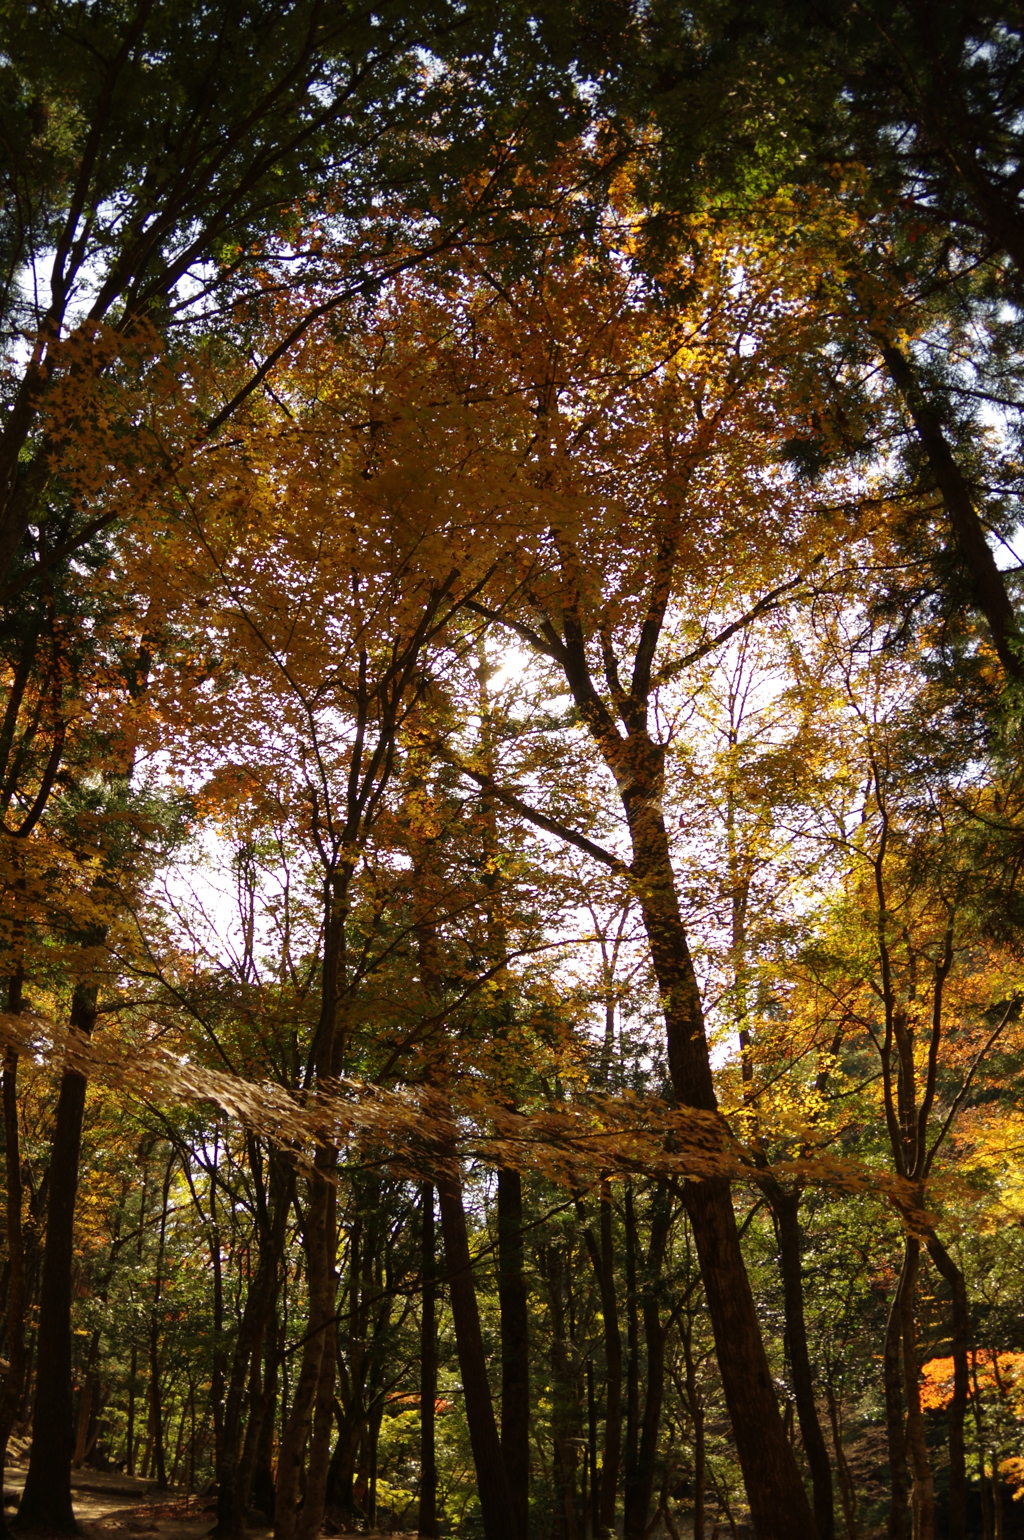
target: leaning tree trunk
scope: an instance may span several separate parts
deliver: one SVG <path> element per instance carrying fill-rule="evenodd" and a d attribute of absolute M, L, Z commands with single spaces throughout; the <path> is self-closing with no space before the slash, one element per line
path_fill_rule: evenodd
<path fill-rule="evenodd" d="M 686 1183 L 685 1201 L 701 1269 L 723 1387 L 755 1530 L 761 1540 L 816 1540 L 815 1524 L 792 1449 L 781 1418 L 737 1230 L 729 1180 L 723 1175 Z M 664 750 L 645 734 L 635 734 L 616 768 L 633 844 L 633 871 L 664 1015 L 671 1080 L 676 1104 L 712 1114 L 717 1113 L 700 993 L 683 924 L 661 806 Z"/>

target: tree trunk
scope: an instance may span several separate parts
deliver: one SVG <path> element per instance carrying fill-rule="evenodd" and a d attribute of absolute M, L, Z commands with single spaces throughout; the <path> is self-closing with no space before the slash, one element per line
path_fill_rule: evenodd
<path fill-rule="evenodd" d="M 86 1456 L 95 1389 L 97 1384 L 96 1367 L 100 1344 L 100 1333 L 97 1328 L 92 1334 L 80 1394 L 72 1462 L 73 1468 L 80 1468 Z"/>
<path fill-rule="evenodd" d="M 920 1254 L 920 1242 L 916 1237 L 908 1236 L 905 1241 L 905 1264 L 899 1292 L 900 1321 L 904 1383 L 907 1411 L 907 1440 L 913 1480 L 911 1496 L 913 1523 L 913 1540 L 935 1540 L 934 1481 L 927 1446 L 920 1396 L 919 1368 L 917 1354 L 916 1299 Z"/>
<path fill-rule="evenodd" d="M 816 1540 L 815 1525 L 793 1450 L 785 1434 L 737 1231 L 729 1180 L 711 1176 L 686 1184 L 685 1199 L 703 1279 L 722 1383 L 754 1525 L 760 1540 Z M 614 753 L 616 776 L 630 828 L 634 857 L 632 868 L 662 1004 L 673 1094 L 677 1105 L 713 1114 L 718 1112 L 700 994 L 680 910 L 661 802 L 664 780 L 664 749 L 638 727 Z"/>
<path fill-rule="evenodd" d="M 856 1520 L 857 1507 L 855 1487 L 843 1446 L 839 1406 L 836 1399 L 832 1385 L 828 1383 L 826 1388 L 827 1402 L 835 1452 L 839 1486 L 845 1524 L 848 1540 L 856 1540 L 857 1525 Z"/>
<path fill-rule="evenodd" d="M 622 1346 L 614 1265 L 613 1209 L 609 1182 L 604 1181 L 601 1188 L 600 1209 L 600 1245 L 588 1227 L 584 1232 L 601 1300 L 606 1373 L 605 1430 L 604 1451 L 598 1495 L 596 1530 L 614 1531 L 619 1470 L 622 1450 Z"/>
<path fill-rule="evenodd" d="M 671 1207 L 666 1188 L 660 1185 L 655 1192 L 652 1208 L 651 1229 L 642 1295 L 642 1310 L 646 1355 L 646 1388 L 638 1454 L 633 1481 L 626 1489 L 624 1529 L 625 1540 L 644 1540 L 653 1489 L 664 1382 L 665 1328 L 661 1321 L 658 1303 L 658 1292 L 671 1218 Z"/>
<path fill-rule="evenodd" d="M 460 1176 L 453 1146 L 443 1149 L 436 1181 L 444 1242 L 447 1281 L 482 1516 L 485 1540 L 523 1540 L 514 1516 L 512 1496 L 504 1464 L 487 1375 L 486 1361 L 468 1242 Z"/>
<path fill-rule="evenodd" d="M 705 1415 L 697 1380 L 692 1341 L 693 1324 L 692 1317 L 684 1320 L 681 1335 L 684 1357 L 686 1400 L 694 1428 L 693 1540 L 704 1540 L 704 1527 L 707 1475 L 706 1458 Z"/>
<path fill-rule="evenodd" d="M 244 1454 L 246 1386 L 256 1369 L 274 1307 L 291 1189 L 291 1174 L 279 1153 L 269 1153 L 269 1203 L 258 1232 L 258 1261 L 247 1293 L 234 1351 L 226 1392 L 221 1404 L 218 1457 L 216 1467 L 218 1488 L 216 1536 L 240 1538 L 244 1533 L 250 1485 Z M 215 1276 L 215 1288 L 219 1294 L 219 1280 Z M 217 1417 L 215 1404 L 215 1439 Z"/>
<path fill-rule="evenodd" d="M 528 1304 L 523 1255 L 523 1217 L 521 1176 L 518 1171 L 499 1167 L 497 1187 L 498 1276 L 502 1353 L 501 1446 L 513 1504 L 513 1519 L 524 1537 L 528 1525 L 530 1468 L 529 1427 L 530 1410 Z"/>
<path fill-rule="evenodd" d="M 627 1182 L 624 1197 L 626 1312 L 627 1329 L 625 1461 L 623 1475 L 624 1490 L 629 1491 L 635 1483 L 638 1454 L 640 1415 L 639 1404 L 639 1326 L 637 1272 L 637 1230 L 632 1182 Z"/>
<path fill-rule="evenodd" d="M 902 1273 L 890 1306 L 885 1336 L 883 1362 L 887 1442 L 889 1459 L 891 1498 L 887 1532 L 888 1540 L 907 1540 L 907 1526 L 910 1485 L 907 1467 L 903 1404 L 902 1338 L 900 1301 L 903 1279 Z"/>
<path fill-rule="evenodd" d="M 835 1530 L 831 1463 L 817 1411 L 805 1323 L 799 1212 L 800 1195 L 798 1191 L 787 1192 L 773 1184 L 769 1197 L 777 1225 L 784 1296 L 786 1335 L 801 1435 L 812 1479 L 814 1518 L 820 1540 L 834 1540 Z"/>
<path fill-rule="evenodd" d="M 418 1509 L 418 1534 L 428 1540 L 435 1540 L 438 1534 L 437 1511 L 438 1474 L 436 1460 L 435 1435 L 437 1387 L 436 1298 L 437 1289 L 436 1274 L 434 1198 L 433 1185 L 425 1182 L 421 1187 L 421 1273 L 422 1283 L 420 1337 L 420 1415 L 421 1419 L 420 1478 Z"/>
<path fill-rule="evenodd" d="M 275 1500 L 275 1533 L 278 1540 L 295 1540 L 298 1530 L 303 1456 L 314 1419 L 322 1362 L 326 1348 L 327 1326 L 333 1311 L 333 1298 L 330 1286 L 332 1272 L 328 1249 L 328 1228 L 333 1188 L 327 1177 L 318 1172 L 310 1180 L 310 1193 L 305 1218 L 304 1233 L 309 1293 L 308 1326 L 290 1411 L 281 1439 Z M 318 1151 L 317 1163 L 332 1152 Z M 321 1505 L 325 1496 L 327 1469 L 325 1468 Z"/>
<path fill-rule="evenodd" d="M 927 1239 L 928 1250 L 934 1264 L 951 1290 L 951 1338 L 954 1367 L 954 1390 L 948 1413 L 948 1441 L 950 1472 L 949 1540 L 964 1540 L 966 1529 L 966 1490 L 965 1425 L 969 1385 L 969 1363 L 970 1320 L 965 1280 L 962 1272 L 935 1235 Z"/>
<path fill-rule="evenodd" d="M 576 1478 L 579 1443 L 579 1425 L 577 1401 L 570 1362 L 570 1329 L 567 1324 L 567 1299 L 569 1276 L 563 1249 L 557 1244 L 543 1248 L 542 1265 L 547 1287 L 551 1321 L 552 1428 L 554 1492 L 552 1532 L 560 1540 L 580 1540 L 576 1504 Z"/>
<path fill-rule="evenodd" d="M 32 1446 L 24 1490 L 13 1527 L 20 1531 L 43 1530 L 60 1534 L 79 1533 L 72 1506 L 70 1476 L 74 1434 L 73 1419 L 71 1320 L 75 1204 L 86 1087 L 84 1075 L 65 1069 L 59 1090 L 49 1176 L 49 1195 L 38 1318 L 38 1340 Z M 79 984 L 74 991 L 70 1020 L 72 1028 L 89 1036 L 95 1023 L 97 994 L 95 986 Z"/>
<path fill-rule="evenodd" d="M 153 1299 L 150 1317 L 150 1412 L 157 1488 L 164 1491 L 167 1487 L 163 1416 L 160 1381 L 159 1348 L 159 1308 L 163 1285 L 163 1265 L 165 1252 L 169 1191 L 175 1156 L 172 1152 L 167 1165 L 162 1191 L 162 1201 Z"/>
<path fill-rule="evenodd" d="M 24 1242 L 22 1223 L 23 1200 L 17 1094 L 17 1054 L 8 1048 L 3 1059 L 2 1096 L 5 1139 L 6 1219 L 8 1262 L 8 1285 L 6 1319 L 8 1366 L 0 1407 L 0 1484 L 2 1488 L 8 1441 L 20 1409 L 25 1383 L 26 1359 L 25 1323 L 26 1300 Z M 21 1008 L 22 976 L 20 968 L 8 983 L 8 1011 L 19 1015 Z"/>

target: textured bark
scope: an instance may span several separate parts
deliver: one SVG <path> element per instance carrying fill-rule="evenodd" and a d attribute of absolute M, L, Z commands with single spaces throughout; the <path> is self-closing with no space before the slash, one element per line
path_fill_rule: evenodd
<path fill-rule="evenodd" d="M 438 1534 L 437 1505 L 438 1475 L 435 1442 L 435 1413 L 437 1396 L 436 1281 L 434 1190 L 430 1183 L 421 1186 L 421 1269 L 422 1285 L 420 1341 L 420 1477 L 417 1533 L 428 1540 L 435 1540 Z"/>
<path fill-rule="evenodd" d="M 530 1396 L 529 1373 L 529 1326 L 528 1303 L 523 1254 L 523 1214 L 521 1177 L 518 1171 L 499 1167 L 497 1187 L 498 1252 L 498 1278 L 502 1355 L 501 1448 L 512 1498 L 514 1518 L 522 1534 L 526 1535 L 529 1507 L 530 1456 L 529 1439 Z"/>
<path fill-rule="evenodd" d="M 73 1418 L 71 1324 L 74 1219 L 86 1082 L 81 1074 L 64 1071 L 58 1097 L 49 1176 L 49 1198 L 38 1317 L 36 1385 L 31 1453 L 24 1491 L 12 1526 L 20 1531 L 41 1530 L 62 1534 L 78 1534 L 71 1498 L 70 1476 L 74 1434 Z M 96 1018 L 96 988 L 79 984 L 74 993 L 70 1020 L 73 1028 L 90 1036 Z"/>
<path fill-rule="evenodd" d="M 459 1173 L 453 1148 L 444 1149 L 436 1181 L 444 1242 L 447 1281 L 482 1516 L 485 1540 L 523 1540 L 514 1517 L 512 1497 L 505 1469 L 492 1402 L 471 1261 Z"/>
<path fill-rule="evenodd" d="M 827 1448 L 817 1410 L 805 1323 L 799 1212 L 800 1194 L 773 1187 L 768 1194 L 776 1221 L 779 1242 L 787 1342 L 800 1432 L 812 1479 L 814 1518 L 820 1540 L 834 1540 L 835 1529 L 832 1472 Z"/>

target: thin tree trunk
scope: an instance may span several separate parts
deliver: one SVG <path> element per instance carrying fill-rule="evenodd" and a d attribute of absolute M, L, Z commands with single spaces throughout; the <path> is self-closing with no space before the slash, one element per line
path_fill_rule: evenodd
<path fill-rule="evenodd" d="M 249 1493 L 244 1467 L 245 1391 L 251 1368 L 258 1360 L 273 1311 L 286 1223 L 290 1177 L 278 1155 L 270 1154 L 270 1222 L 266 1232 L 259 1236 L 259 1253 L 255 1273 L 248 1290 L 239 1328 L 225 1397 L 222 1404 L 217 1476 L 218 1486 L 218 1517 L 214 1535 L 239 1537 L 245 1533 L 245 1514 Z M 215 1440 L 217 1412 L 215 1403 Z"/>
<path fill-rule="evenodd" d="M 883 1363 L 887 1443 L 889 1462 L 891 1498 L 887 1532 L 888 1540 L 907 1540 L 910 1485 L 907 1463 L 903 1400 L 902 1340 L 900 1301 L 903 1278 L 902 1273 L 890 1305 L 884 1344 Z"/>
<path fill-rule="evenodd" d="M 913 1540 L 935 1540 L 934 1480 L 928 1453 L 920 1394 L 919 1369 L 917 1355 L 916 1300 L 920 1253 L 920 1242 L 916 1237 L 908 1236 L 905 1241 L 906 1260 L 899 1294 L 904 1388 L 907 1410 L 907 1440 L 913 1480 L 912 1491 Z"/>
<path fill-rule="evenodd" d="M 303 1456 L 314 1418 L 322 1362 L 327 1344 L 327 1325 L 333 1310 L 333 1299 L 330 1285 L 332 1273 L 328 1251 L 328 1228 L 332 1189 L 327 1177 L 318 1173 L 310 1179 L 310 1193 L 305 1218 L 304 1233 L 309 1293 L 308 1328 L 288 1419 L 281 1439 L 275 1500 L 275 1534 L 278 1540 L 295 1540 L 298 1530 Z M 321 1505 L 325 1496 L 327 1472 L 325 1468 Z M 320 1151 L 318 1161 L 327 1153 Z"/>
<path fill-rule="evenodd" d="M 600 1490 L 598 1478 L 598 1460 L 597 1409 L 594 1379 L 594 1368 L 592 1360 L 588 1359 L 586 1365 L 587 1406 L 588 1418 L 588 1445 L 587 1449 L 589 1465 L 588 1522 L 588 1533 L 591 1540 L 597 1540 L 601 1530 L 600 1509 Z"/>
<path fill-rule="evenodd" d="M 576 1473 L 579 1429 L 569 1359 L 566 1301 L 569 1279 L 562 1247 L 554 1244 L 543 1249 L 543 1268 L 547 1284 L 551 1322 L 551 1367 L 553 1390 L 552 1429 L 554 1484 L 553 1533 L 562 1540 L 579 1540 L 576 1506 Z"/>
<path fill-rule="evenodd" d="M 480 1503 L 485 1540 L 523 1540 L 513 1513 L 513 1504 L 492 1403 L 467 1234 L 460 1175 L 454 1148 L 450 1145 L 443 1150 L 436 1180 L 444 1241 L 447 1280 Z"/>
<path fill-rule="evenodd" d="M 642 1311 L 646 1356 L 646 1387 L 638 1453 L 633 1482 L 626 1488 L 624 1530 L 625 1540 L 644 1540 L 653 1490 L 664 1381 L 665 1328 L 661 1321 L 658 1303 L 658 1293 L 671 1218 L 671 1206 L 667 1191 L 660 1183 L 655 1192 L 652 1205 L 651 1228 L 642 1294 Z"/>
<path fill-rule="evenodd" d="M 92 1334 L 85 1370 L 83 1375 L 79 1402 L 76 1433 L 72 1459 L 73 1468 L 80 1468 L 86 1456 L 95 1387 L 97 1383 L 96 1368 L 100 1343 L 100 1332 L 97 1328 Z"/>
<path fill-rule="evenodd" d="M 847 1536 L 847 1540 L 856 1540 L 857 1527 L 856 1520 L 857 1509 L 855 1488 L 843 1446 L 839 1408 L 831 1383 L 826 1386 L 827 1402 L 836 1460 L 839 1487 Z"/>
<path fill-rule="evenodd" d="M 75 1204 L 86 1087 L 85 1076 L 67 1069 L 62 1076 L 58 1098 L 49 1175 L 49 1195 L 38 1318 L 38 1340 L 32 1446 L 24 1490 L 13 1527 L 20 1531 L 43 1530 L 60 1534 L 78 1534 L 71 1498 L 70 1476 L 74 1434 L 73 1419 L 71 1320 Z M 89 1037 L 96 1020 L 97 991 L 94 985 L 79 984 L 74 991 L 70 1020 L 73 1029 Z"/>
<path fill-rule="evenodd" d="M 436 1300 L 437 1293 L 435 1239 L 434 1189 L 430 1182 L 421 1185 L 421 1276 L 422 1280 L 420 1338 L 420 1479 L 418 1509 L 418 1534 L 428 1540 L 435 1540 L 438 1534 L 437 1511 L 438 1474 L 436 1460 L 435 1435 L 437 1388 Z"/>
<path fill-rule="evenodd" d="M 954 1376 L 953 1396 L 948 1411 L 948 1441 L 950 1472 L 949 1540 L 963 1540 L 966 1532 L 966 1486 L 965 1423 L 969 1385 L 969 1363 L 970 1321 L 965 1280 L 962 1272 L 937 1237 L 933 1235 L 927 1241 L 929 1256 L 951 1290 L 951 1335 Z"/>
<path fill-rule="evenodd" d="M 596 1530 L 615 1530 L 619 1470 L 622 1453 L 622 1379 L 623 1359 L 614 1263 L 613 1208 L 609 1182 L 602 1181 L 600 1202 L 600 1243 L 596 1240 L 588 1226 L 584 1233 L 601 1300 L 606 1373 L 604 1453 L 598 1494 Z"/>
<path fill-rule="evenodd" d="M 501 1447 L 513 1504 L 513 1518 L 521 1533 L 525 1536 L 528 1522 L 530 1466 L 529 1433 L 530 1400 L 529 1381 L 529 1336 L 528 1305 L 523 1255 L 523 1216 L 521 1175 L 515 1170 L 499 1167 L 497 1184 L 498 1274 L 502 1354 Z"/>
<path fill-rule="evenodd" d="M 167 1486 L 162 1402 L 160 1384 L 159 1343 L 159 1308 L 163 1286 L 163 1266 L 165 1253 L 169 1192 L 175 1156 L 173 1150 L 168 1160 L 162 1191 L 162 1201 L 153 1299 L 150 1318 L 150 1392 L 151 1422 L 157 1488 L 164 1491 Z"/>
<path fill-rule="evenodd" d="M 819 1540 L 834 1540 L 835 1531 L 832 1472 L 826 1443 L 818 1415 L 806 1332 L 799 1216 L 800 1191 L 787 1192 L 773 1183 L 768 1194 L 776 1222 L 779 1242 L 787 1342 L 800 1432 L 812 1479 L 814 1516 Z"/>
<path fill-rule="evenodd" d="M 639 1408 L 639 1327 L 637 1273 L 637 1232 L 632 1181 L 626 1183 L 624 1205 L 625 1233 L 626 1331 L 627 1352 L 626 1371 L 626 1410 L 624 1490 L 629 1491 L 635 1483 L 638 1453 L 640 1413 Z"/>
<path fill-rule="evenodd" d="M 0 1405 L 0 1484 L 2 1488 L 9 1437 L 19 1414 L 25 1386 L 26 1363 L 25 1316 L 26 1309 L 25 1264 L 22 1214 L 23 1200 L 17 1094 L 18 1055 L 9 1048 L 3 1058 L 2 1097 L 5 1138 L 6 1220 L 8 1260 L 8 1285 L 5 1330 L 8 1359 L 8 1368 Z M 7 1007 L 10 1014 L 21 1014 L 23 977 L 20 966 L 9 981 Z M 0 1513 L 0 1527 L 4 1527 L 3 1518 Z"/>
<path fill-rule="evenodd" d="M 707 1478 L 705 1416 L 697 1381 L 692 1342 L 692 1317 L 684 1322 L 681 1334 L 684 1357 L 686 1399 L 694 1431 L 693 1540 L 704 1540 L 704 1526 Z"/>

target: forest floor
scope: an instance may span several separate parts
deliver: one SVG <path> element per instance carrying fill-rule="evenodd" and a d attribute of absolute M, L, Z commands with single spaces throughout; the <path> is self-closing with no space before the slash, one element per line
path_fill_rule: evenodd
<path fill-rule="evenodd" d="M 215 1516 L 212 1503 L 195 1494 L 187 1499 L 183 1493 L 158 1492 L 152 1482 L 115 1472 L 110 1473 L 84 1469 L 72 1472 L 71 1482 L 75 1515 L 88 1540 L 134 1540 L 137 1536 L 151 1540 L 201 1540 L 213 1526 Z M 26 1467 L 8 1464 L 4 1473 L 4 1508 L 13 1509 L 24 1485 Z M 272 1540 L 272 1526 L 249 1522 L 248 1529 L 254 1540 Z M 360 1540 L 416 1540 L 415 1534 L 363 1534 Z"/>

